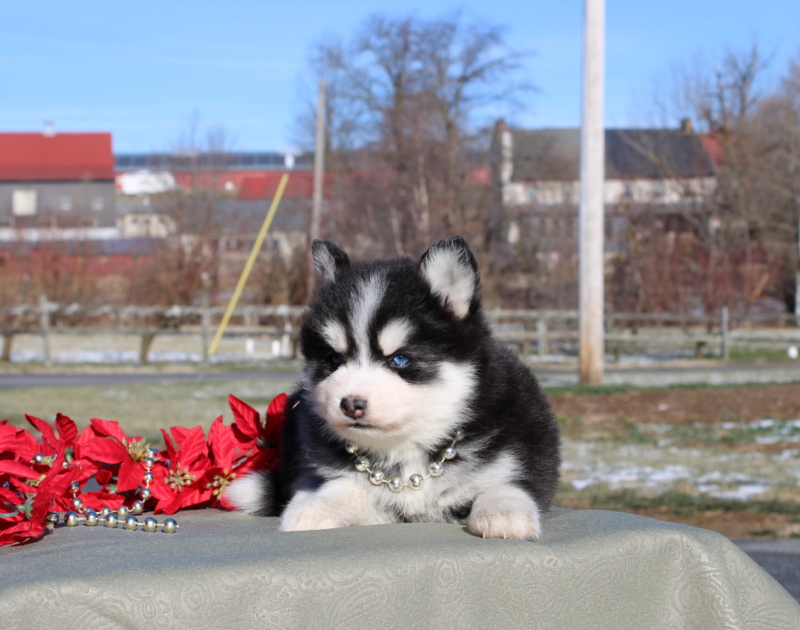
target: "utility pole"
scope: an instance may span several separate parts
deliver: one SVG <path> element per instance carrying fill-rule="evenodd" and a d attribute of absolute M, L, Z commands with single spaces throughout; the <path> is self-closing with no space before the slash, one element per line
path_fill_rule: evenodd
<path fill-rule="evenodd" d="M 603 109 L 604 83 L 604 0 L 584 0 L 584 35 L 583 90 L 580 166 L 579 242 L 579 334 L 580 384 L 602 384 L 604 368 L 604 159 L 605 155 Z"/>
<path fill-rule="evenodd" d="M 325 161 L 325 107 L 326 85 L 324 79 L 320 79 L 319 84 L 316 120 L 316 131 L 313 184 L 313 199 L 310 229 L 310 241 L 308 251 L 307 295 L 309 299 L 314 293 L 316 282 L 316 272 L 311 257 L 311 242 L 320 238 L 320 226 L 322 210 Z"/>

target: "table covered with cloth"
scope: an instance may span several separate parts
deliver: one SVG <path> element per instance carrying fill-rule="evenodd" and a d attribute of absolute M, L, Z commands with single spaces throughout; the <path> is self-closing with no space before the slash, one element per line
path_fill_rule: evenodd
<path fill-rule="evenodd" d="M 800 606 L 778 583 L 727 539 L 714 532 L 610 511 L 554 509 L 545 516 L 541 541 L 486 540 L 470 535 L 461 526 L 445 524 L 398 524 L 308 532 L 279 533 L 278 520 L 212 510 L 179 512 L 180 531 L 170 534 L 82 526 L 57 529 L 34 544 L 0 549 L 0 625 L 3 629 L 208 628 L 244 629 L 401 628 L 541 628 L 639 630 L 654 628 L 800 629 Z"/>

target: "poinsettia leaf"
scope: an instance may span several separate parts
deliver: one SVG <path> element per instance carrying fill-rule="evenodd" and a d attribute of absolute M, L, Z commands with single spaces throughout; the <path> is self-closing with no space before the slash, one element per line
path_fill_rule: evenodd
<path fill-rule="evenodd" d="M 50 454 L 58 449 L 59 441 L 56 437 L 52 427 L 45 421 L 32 415 L 25 414 L 25 417 L 31 425 L 33 425 L 42 435 L 43 447 L 48 446 L 49 448 L 43 448 L 43 454 L 49 455 Z"/>
<path fill-rule="evenodd" d="M 17 461 L 7 460 L 0 460 L 0 474 L 7 474 L 30 480 L 39 478 L 42 475 L 32 467 Z"/>
<path fill-rule="evenodd" d="M 100 435 L 113 438 L 117 440 L 121 443 L 128 443 L 132 441 L 137 441 L 141 439 L 139 436 L 129 437 L 122 431 L 117 421 L 107 421 L 96 418 L 92 418 L 90 421 L 92 428 Z"/>
<path fill-rule="evenodd" d="M 212 424 L 209 430 L 209 442 L 213 456 L 213 459 L 217 466 L 231 471 L 233 467 L 233 461 L 235 453 L 237 449 L 237 443 L 230 426 L 223 425 L 221 415 Z"/>
<path fill-rule="evenodd" d="M 176 460 L 178 456 L 178 450 L 172 441 L 169 431 L 174 431 L 174 427 L 168 431 L 164 429 L 160 429 L 166 446 L 167 453 L 167 457 L 171 462 Z"/>
<path fill-rule="evenodd" d="M 75 443 L 76 447 L 78 447 L 100 437 L 105 437 L 96 431 L 92 425 L 88 425 L 81 431 Z"/>
<path fill-rule="evenodd" d="M 94 491 L 92 492 L 82 493 L 78 496 L 83 500 L 85 506 L 92 509 L 99 510 L 104 507 L 108 507 L 112 509 L 116 509 L 123 505 L 126 498 L 119 494 L 114 494 L 102 491 Z"/>
<path fill-rule="evenodd" d="M 267 410 L 267 421 L 262 436 L 262 445 L 272 448 L 277 448 L 281 445 L 282 429 L 285 418 L 286 405 L 288 401 L 286 394 L 280 394 L 274 398 Z"/>
<path fill-rule="evenodd" d="M 95 480 L 100 486 L 104 491 L 112 481 L 114 476 L 114 472 L 109 469 L 105 468 L 98 471 L 95 475 Z"/>
<path fill-rule="evenodd" d="M 179 493 L 176 493 L 171 496 L 157 502 L 154 512 L 157 514 L 161 513 L 169 515 L 173 514 L 178 511 L 181 507 L 182 498 Z"/>
<path fill-rule="evenodd" d="M 228 398 L 229 405 L 233 413 L 234 420 L 238 428 L 246 435 L 256 439 L 261 431 L 261 422 L 259 413 L 249 405 L 231 394 Z"/>
<path fill-rule="evenodd" d="M 288 400 L 288 397 L 286 393 L 282 393 L 273 398 L 269 405 L 266 412 L 266 425 L 268 426 L 273 423 L 281 424 L 285 415 L 285 411 Z"/>
<path fill-rule="evenodd" d="M 180 453 L 178 457 L 184 466 L 190 466 L 200 458 L 208 456 L 208 447 L 202 427 L 198 426 L 182 432 L 183 436 L 180 445 Z"/>
<path fill-rule="evenodd" d="M 57 413 L 55 424 L 59 434 L 60 441 L 67 445 L 74 445 L 75 440 L 78 436 L 78 431 L 77 426 L 72 419 L 60 413 Z"/>
<path fill-rule="evenodd" d="M 145 470 L 143 465 L 139 462 L 134 462 L 132 459 L 128 458 L 122 462 L 118 475 L 117 492 L 126 492 L 130 490 L 135 490 L 139 485 L 143 485 L 143 474 Z"/>
<path fill-rule="evenodd" d="M 17 432 L 15 427 L 7 424 L 3 421 L 0 425 L 0 452 L 15 452 L 17 441 Z"/>
<path fill-rule="evenodd" d="M 172 427 L 170 431 L 173 437 L 178 448 L 183 449 L 185 441 L 190 438 L 190 434 L 200 427 L 195 427 L 191 429 L 184 427 L 177 426 L 179 427 Z"/>
<path fill-rule="evenodd" d="M 76 480 L 83 484 L 85 482 L 92 477 L 96 477 L 102 466 L 103 465 L 89 459 L 81 459 L 79 460 L 72 460 L 71 465 L 78 471 L 77 473 Z"/>
<path fill-rule="evenodd" d="M 91 459 L 108 464 L 118 464 L 130 458 L 126 448 L 118 441 L 104 437 L 98 437 L 83 445 L 80 450 L 82 457 Z"/>

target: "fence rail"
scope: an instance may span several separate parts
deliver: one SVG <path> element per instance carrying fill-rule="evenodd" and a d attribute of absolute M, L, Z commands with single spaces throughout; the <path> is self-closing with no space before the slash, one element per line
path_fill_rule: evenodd
<path fill-rule="evenodd" d="M 0 360 L 10 362 L 14 337 L 21 334 L 38 334 L 42 336 L 43 362 L 51 363 L 51 338 L 55 335 L 135 335 L 140 337 L 138 362 L 147 364 L 153 340 L 158 336 L 199 335 L 203 362 L 209 362 L 208 347 L 217 325 L 225 311 L 225 307 L 204 305 L 140 306 L 131 305 L 119 307 L 53 303 L 43 296 L 37 304 L 0 308 L 0 334 L 4 340 Z M 710 352 L 727 360 L 732 345 L 782 346 L 800 343 L 800 329 L 793 314 L 730 314 L 724 307 L 718 317 L 665 313 L 608 313 L 605 319 L 607 352 L 617 355 L 629 348 L 691 348 L 697 356 Z M 541 359 L 554 353 L 577 353 L 578 313 L 572 310 L 515 310 L 489 309 L 485 312 L 497 338 L 516 349 L 526 359 Z M 236 308 L 224 337 L 255 337 L 271 339 L 273 344 L 279 344 L 279 356 L 296 356 L 298 324 L 304 307 L 284 305 L 259 306 L 249 305 Z"/>

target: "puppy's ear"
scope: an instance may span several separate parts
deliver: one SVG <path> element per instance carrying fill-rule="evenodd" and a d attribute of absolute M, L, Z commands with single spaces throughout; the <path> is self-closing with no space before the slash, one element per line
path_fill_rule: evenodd
<path fill-rule="evenodd" d="M 468 314 L 479 283 L 478 266 L 465 240 L 459 236 L 452 236 L 436 243 L 421 257 L 420 266 L 423 275 L 429 284 L 432 292 L 440 301 L 444 307 L 451 311 L 460 319 L 465 318 Z"/>
<path fill-rule="evenodd" d="M 343 268 L 349 265 L 350 261 L 348 255 L 334 243 L 328 241 L 314 240 L 312 244 L 312 259 L 317 270 L 325 283 L 333 282 L 338 272 Z"/>

